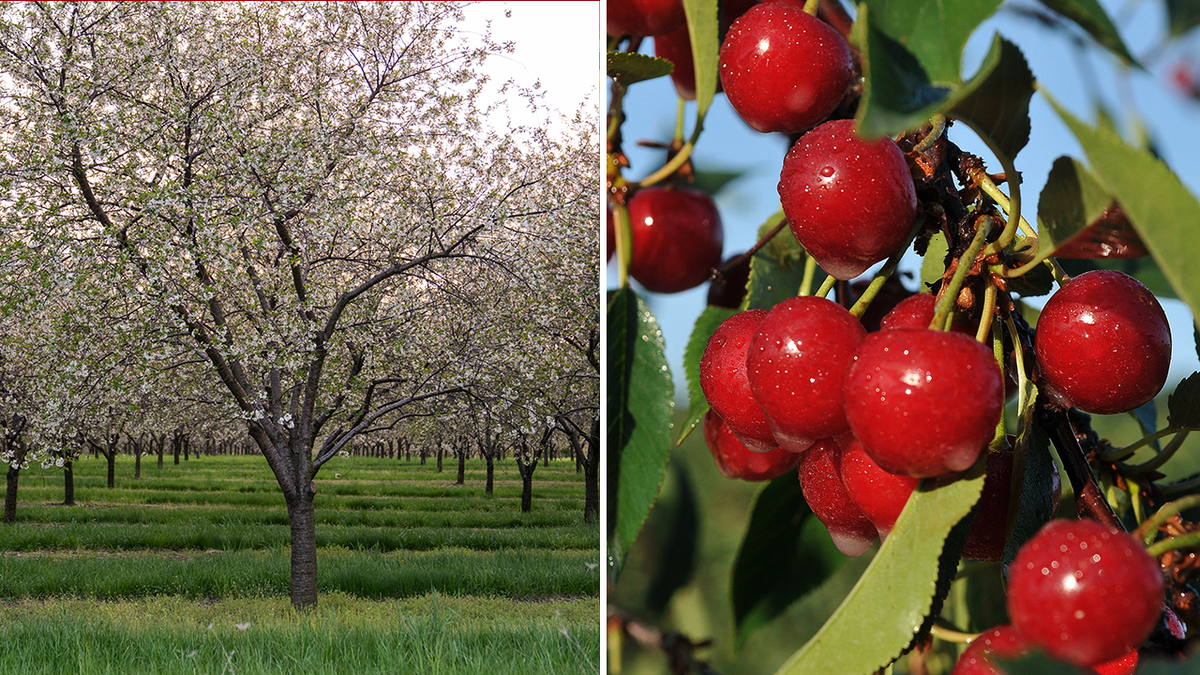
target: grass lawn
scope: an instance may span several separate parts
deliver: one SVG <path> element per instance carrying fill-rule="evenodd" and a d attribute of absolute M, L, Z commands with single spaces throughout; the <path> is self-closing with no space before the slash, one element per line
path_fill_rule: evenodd
<path fill-rule="evenodd" d="M 286 508 L 263 458 L 208 456 L 157 469 L 153 458 L 143 458 L 141 479 L 133 479 L 133 458 L 118 457 L 115 489 L 105 487 L 105 461 L 92 459 L 75 462 L 76 507 L 62 507 L 62 470 L 33 468 L 22 470 L 18 522 L 0 530 L 0 673 L 595 673 L 600 666 L 599 529 L 582 521 L 584 480 L 570 461 L 554 461 L 535 472 L 533 513 L 520 514 L 520 481 L 512 461 L 497 463 L 494 496 L 485 494 L 483 461 L 468 461 L 464 485 L 456 485 L 457 465 L 448 461 L 440 474 L 433 462 L 344 457 L 332 459 L 317 478 L 318 564 L 321 594 L 316 611 L 297 614 L 287 600 L 289 559 Z"/>

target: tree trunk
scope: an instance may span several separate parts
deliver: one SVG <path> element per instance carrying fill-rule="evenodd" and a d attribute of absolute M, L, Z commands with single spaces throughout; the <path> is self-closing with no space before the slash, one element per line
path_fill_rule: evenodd
<path fill-rule="evenodd" d="M 436 468 L 438 473 L 441 473 L 443 469 L 443 448 L 439 445 L 437 452 L 437 466 Z"/>
<path fill-rule="evenodd" d="M 460 446 L 458 450 L 458 470 L 456 484 L 460 486 L 464 485 L 465 475 L 465 462 L 467 451 L 467 447 L 464 445 Z"/>
<path fill-rule="evenodd" d="M 600 504 L 599 471 L 600 433 L 599 429 L 600 421 L 598 416 L 593 422 L 587 441 L 587 456 L 585 480 L 585 499 L 584 520 L 588 523 L 598 523 Z"/>
<path fill-rule="evenodd" d="M 105 456 L 107 461 L 107 487 L 110 489 L 114 488 L 115 484 L 115 461 L 117 453 L 115 447 L 111 447 Z"/>
<path fill-rule="evenodd" d="M 180 456 L 182 448 L 182 436 L 177 432 L 173 439 L 173 457 L 175 466 L 180 464 Z"/>
<path fill-rule="evenodd" d="M 293 607 L 305 609 L 316 609 L 318 589 L 315 525 L 315 511 L 313 501 L 313 493 L 309 490 L 302 490 L 301 495 L 298 499 L 288 501 L 291 538 L 291 578 L 290 597 Z"/>
<path fill-rule="evenodd" d="M 165 441 L 165 434 L 156 440 L 157 460 L 157 468 L 161 470 L 163 466 L 163 462 Z"/>
<path fill-rule="evenodd" d="M 184 461 L 189 461 L 189 455 L 190 445 L 189 438 L 185 437 L 182 444 L 183 450 L 183 455 Z"/>
<path fill-rule="evenodd" d="M 532 496 L 532 484 L 533 468 L 537 463 L 535 458 L 533 463 L 525 470 L 521 472 L 522 484 L 521 511 L 525 513 L 531 512 Z M 518 463 L 522 462 L 519 458 Z"/>
<path fill-rule="evenodd" d="M 485 453 L 486 469 L 486 486 L 485 490 L 487 495 L 491 496 L 493 492 L 494 464 L 493 453 Z"/>
<path fill-rule="evenodd" d="M 140 468 L 142 453 L 140 447 L 135 447 L 134 451 L 135 461 L 135 474 L 134 476 L 135 480 L 140 479 Z"/>
<path fill-rule="evenodd" d="M 3 523 L 7 524 L 14 523 L 16 519 L 17 495 L 20 468 L 9 465 L 7 473 L 7 479 L 4 510 L 3 519 Z"/>
<path fill-rule="evenodd" d="M 73 469 L 73 461 L 69 459 L 64 461 L 64 506 L 75 506 L 74 492 Z"/>

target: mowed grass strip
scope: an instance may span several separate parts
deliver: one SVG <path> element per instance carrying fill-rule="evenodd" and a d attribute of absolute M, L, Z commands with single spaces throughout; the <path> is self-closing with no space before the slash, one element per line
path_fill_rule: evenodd
<path fill-rule="evenodd" d="M 11 554 L 0 556 L 0 596 L 9 600 L 69 596 L 111 599 L 124 599 L 171 594 L 190 598 L 287 597 L 289 589 L 289 550 L 270 550 L 186 555 L 146 553 L 100 554 L 91 551 L 66 554 Z M 404 598 L 424 595 L 433 590 L 443 593 L 514 598 L 599 597 L 599 551 L 503 551 L 483 552 L 460 549 L 382 554 L 321 548 L 318 552 L 318 582 L 322 593 L 339 592 L 362 598 Z"/>
<path fill-rule="evenodd" d="M 324 595 L 315 612 L 300 616 L 282 599 L 234 601 L 202 605 L 171 596 L 121 603 L 60 599 L 44 604 L 19 603 L 0 607 L 0 639 L 8 646 L 0 654 L 0 672 L 30 674 L 82 674 L 125 672 L 134 663 L 138 673 L 236 672 L 242 674 L 290 672 L 317 673 L 455 673 L 522 674 L 595 673 L 599 668 L 599 600 L 524 603 L 467 597 L 424 596 L 412 600 L 372 604 L 335 593 Z"/>
<path fill-rule="evenodd" d="M 193 522 L 181 521 L 173 524 L 127 523 L 56 523 L 48 525 L 21 523 L 0 528 L 0 551 L 88 550 L 189 549 L 229 551 L 276 548 L 290 545 L 290 531 L 287 525 Z M 340 547 L 365 551 L 430 550 L 453 547 L 481 550 L 519 549 L 594 549 L 598 547 L 598 527 L 581 524 L 554 528 L 387 527 L 343 526 L 317 526 L 316 535 L 318 547 Z"/>

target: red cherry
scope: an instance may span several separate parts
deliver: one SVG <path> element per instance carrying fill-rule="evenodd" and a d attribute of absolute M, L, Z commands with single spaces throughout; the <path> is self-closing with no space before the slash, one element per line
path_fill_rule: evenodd
<path fill-rule="evenodd" d="M 707 305 L 738 309 L 746 293 L 750 270 L 749 260 L 737 266 L 726 271 L 724 281 L 714 279 L 710 284 L 707 299 Z M 727 263 L 739 255 L 734 255 L 722 261 L 721 265 L 723 269 Z"/>
<path fill-rule="evenodd" d="M 852 119 L 825 122 L 802 136 L 785 157 L 778 188 L 784 212 L 797 239 L 824 270 L 834 277 L 844 280 L 860 275 L 872 265 L 892 255 L 905 241 L 913 225 L 917 204 L 914 185 L 903 154 L 895 143 L 887 138 L 869 143 L 857 136 Z"/>
<path fill-rule="evenodd" d="M 1147 639 L 1163 611 L 1163 579 L 1157 561 L 1130 535 L 1092 520 L 1052 520 L 1022 546 L 1009 569 L 1007 605 L 1014 629 L 1022 637 L 1054 657 L 1083 667 L 1120 658 Z"/>
<path fill-rule="evenodd" d="M 972 641 L 960 656 L 950 675 L 1005 675 L 993 662 L 993 659 L 1015 659 L 1024 656 L 1028 651 L 1028 644 L 1018 636 L 1011 626 L 1004 625 L 994 628 L 981 634 Z"/>
<path fill-rule="evenodd" d="M 1165 313 L 1154 295 L 1136 279 L 1118 271 L 1096 270 L 1081 274 L 1068 282 L 1048 300 L 1038 320 L 1034 346 L 1041 375 L 1047 390 L 1068 404 L 1090 413 L 1112 414 L 1130 411 L 1151 400 L 1163 388 L 1169 368 L 1171 352 L 1171 334 Z"/>
<path fill-rule="evenodd" d="M 710 410 L 705 414 L 703 425 L 705 439 L 721 473 L 727 477 L 749 481 L 770 481 L 796 467 L 798 456 L 794 453 L 787 452 L 777 447 L 766 453 L 753 451 L 746 447 L 732 432 L 721 418 Z"/>
<path fill-rule="evenodd" d="M 845 40 L 835 29 L 794 5 L 776 2 L 755 5 L 733 23 L 721 46 L 719 57 L 719 69 L 722 85 L 731 105 L 750 126 L 760 132 L 801 132 L 826 119 L 841 102 L 853 74 L 850 50 Z"/>
<path fill-rule="evenodd" d="M 924 329 L 898 328 L 867 335 L 846 374 L 845 387 L 846 414 L 851 429 L 869 455 L 887 472 L 918 477 L 932 477 L 967 470 L 992 438 L 1002 411 L 1004 390 L 1000 372 L 989 350 L 964 334 Z"/>
<path fill-rule="evenodd" d="M 700 361 L 700 385 L 712 410 L 723 419 L 733 433 L 750 449 L 760 452 L 769 452 L 778 447 L 765 413 L 752 395 L 747 375 L 747 354 L 751 341 L 767 312 L 763 310 L 748 310 L 734 315 L 722 322 L 710 337 Z"/>
<path fill-rule="evenodd" d="M 650 292 L 673 293 L 696 287 L 707 280 L 711 271 L 720 261 L 723 242 L 723 230 L 719 214 L 711 197 L 701 192 L 685 188 L 652 187 L 638 191 L 628 202 L 631 223 L 632 255 L 628 273 Z"/>
<path fill-rule="evenodd" d="M 1138 661 L 1138 652 L 1134 649 L 1122 656 L 1114 660 L 1094 665 L 1093 670 L 1099 675 L 1132 675 L 1136 668 Z"/>
<path fill-rule="evenodd" d="M 607 33 L 612 36 L 628 35 L 633 36 L 653 36 L 667 34 L 685 23 L 686 18 L 682 0 L 608 0 L 606 8 Z"/>
<path fill-rule="evenodd" d="M 861 322 L 869 333 L 880 330 L 882 320 L 907 298 L 913 296 L 913 292 L 906 289 L 895 275 L 887 279 L 869 306 L 860 317 Z M 870 280 L 861 279 L 851 284 L 851 296 L 853 300 L 857 301 L 870 284 Z"/>
<path fill-rule="evenodd" d="M 876 528 L 854 503 L 839 476 L 839 463 L 840 447 L 831 437 L 818 441 L 799 457 L 799 479 L 803 495 L 811 511 L 827 528 L 833 542 L 840 552 L 849 556 L 860 556 L 873 544 L 877 537 Z"/>
<path fill-rule="evenodd" d="M 656 37 L 654 41 L 655 56 L 671 61 L 674 67 L 670 75 L 675 88 L 680 98 L 691 101 L 696 99 L 696 90 L 694 66 L 694 62 L 688 26 L 685 25 L 673 31 Z"/>
<path fill-rule="evenodd" d="M 860 443 L 847 433 L 838 439 L 842 449 L 840 461 L 840 475 L 850 497 L 859 509 L 874 525 L 881 539 L 885 539 L 907 502 L 920 479 L 907 476 L 899 476 L 886 472 L 875 463 L 863 449 Z"/>
<path fill-rule="evenodd" d="M 842 385 L 847 367 L 866 332 L 860 323 L 842 307 L 824 298 L 807 296 L 791 298 L 777 305 L 767 313 L 751 341 L 746 359 L 746 366 L 750 389 L 769 421 L 776 441 L 787 451 L 802 452 L 818 439 L 835 436 L 849 429 L 843 402 Z"/>
<path fill-rule="evenodd" d="M 977 506 L 977 511 L 962 554 L 965 558 L 988 561 L 1001 561 L 1006 540 L 1010 500 L 1013 463 L 1013 449 L 1010 444 L 1006 446 L 988 451 L 986 475 L 982 493 Z"/>
<path fill-rule="evenodd" d="M 897 304 L 880 322 L 880 330 L 887 330 L 897 328 L 928 328 L 933 320 L 936 310 L 936 298 L 927 292 L 909 296 Z M 952 320 L 951 330 L 969 335 L 974 336 L 976 331 L 965 318 L 957 313 Z"/>

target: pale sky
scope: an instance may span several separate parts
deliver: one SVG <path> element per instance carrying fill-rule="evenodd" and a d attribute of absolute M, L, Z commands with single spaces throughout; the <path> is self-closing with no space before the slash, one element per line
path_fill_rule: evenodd
<path fill-rule="evenodd" d="M 545 2 L 522 1 L 508 2 L 481 2 L 467 8 L 468 18 L 481 21 L 491 20 L 494 39 L 499 42 L 511 41 L 515 43 L 514 54 L 492 57 L 488 63 L 489 73 L 497 84 L 511 78 L 519 84 L 530 85 L 539 81 L 546 94 L 545 104 L 569 118 L 581 103 L 587 102 L 598 110 L 602 68 L 602 54 L 597 45 L 601 4 L 597 1 L 571 1 Z M 523 107 L 515 101 L 511 109 L 517 114 Z M 533 120 L 518 118 L 517 123 L 529 123 Z"/>

